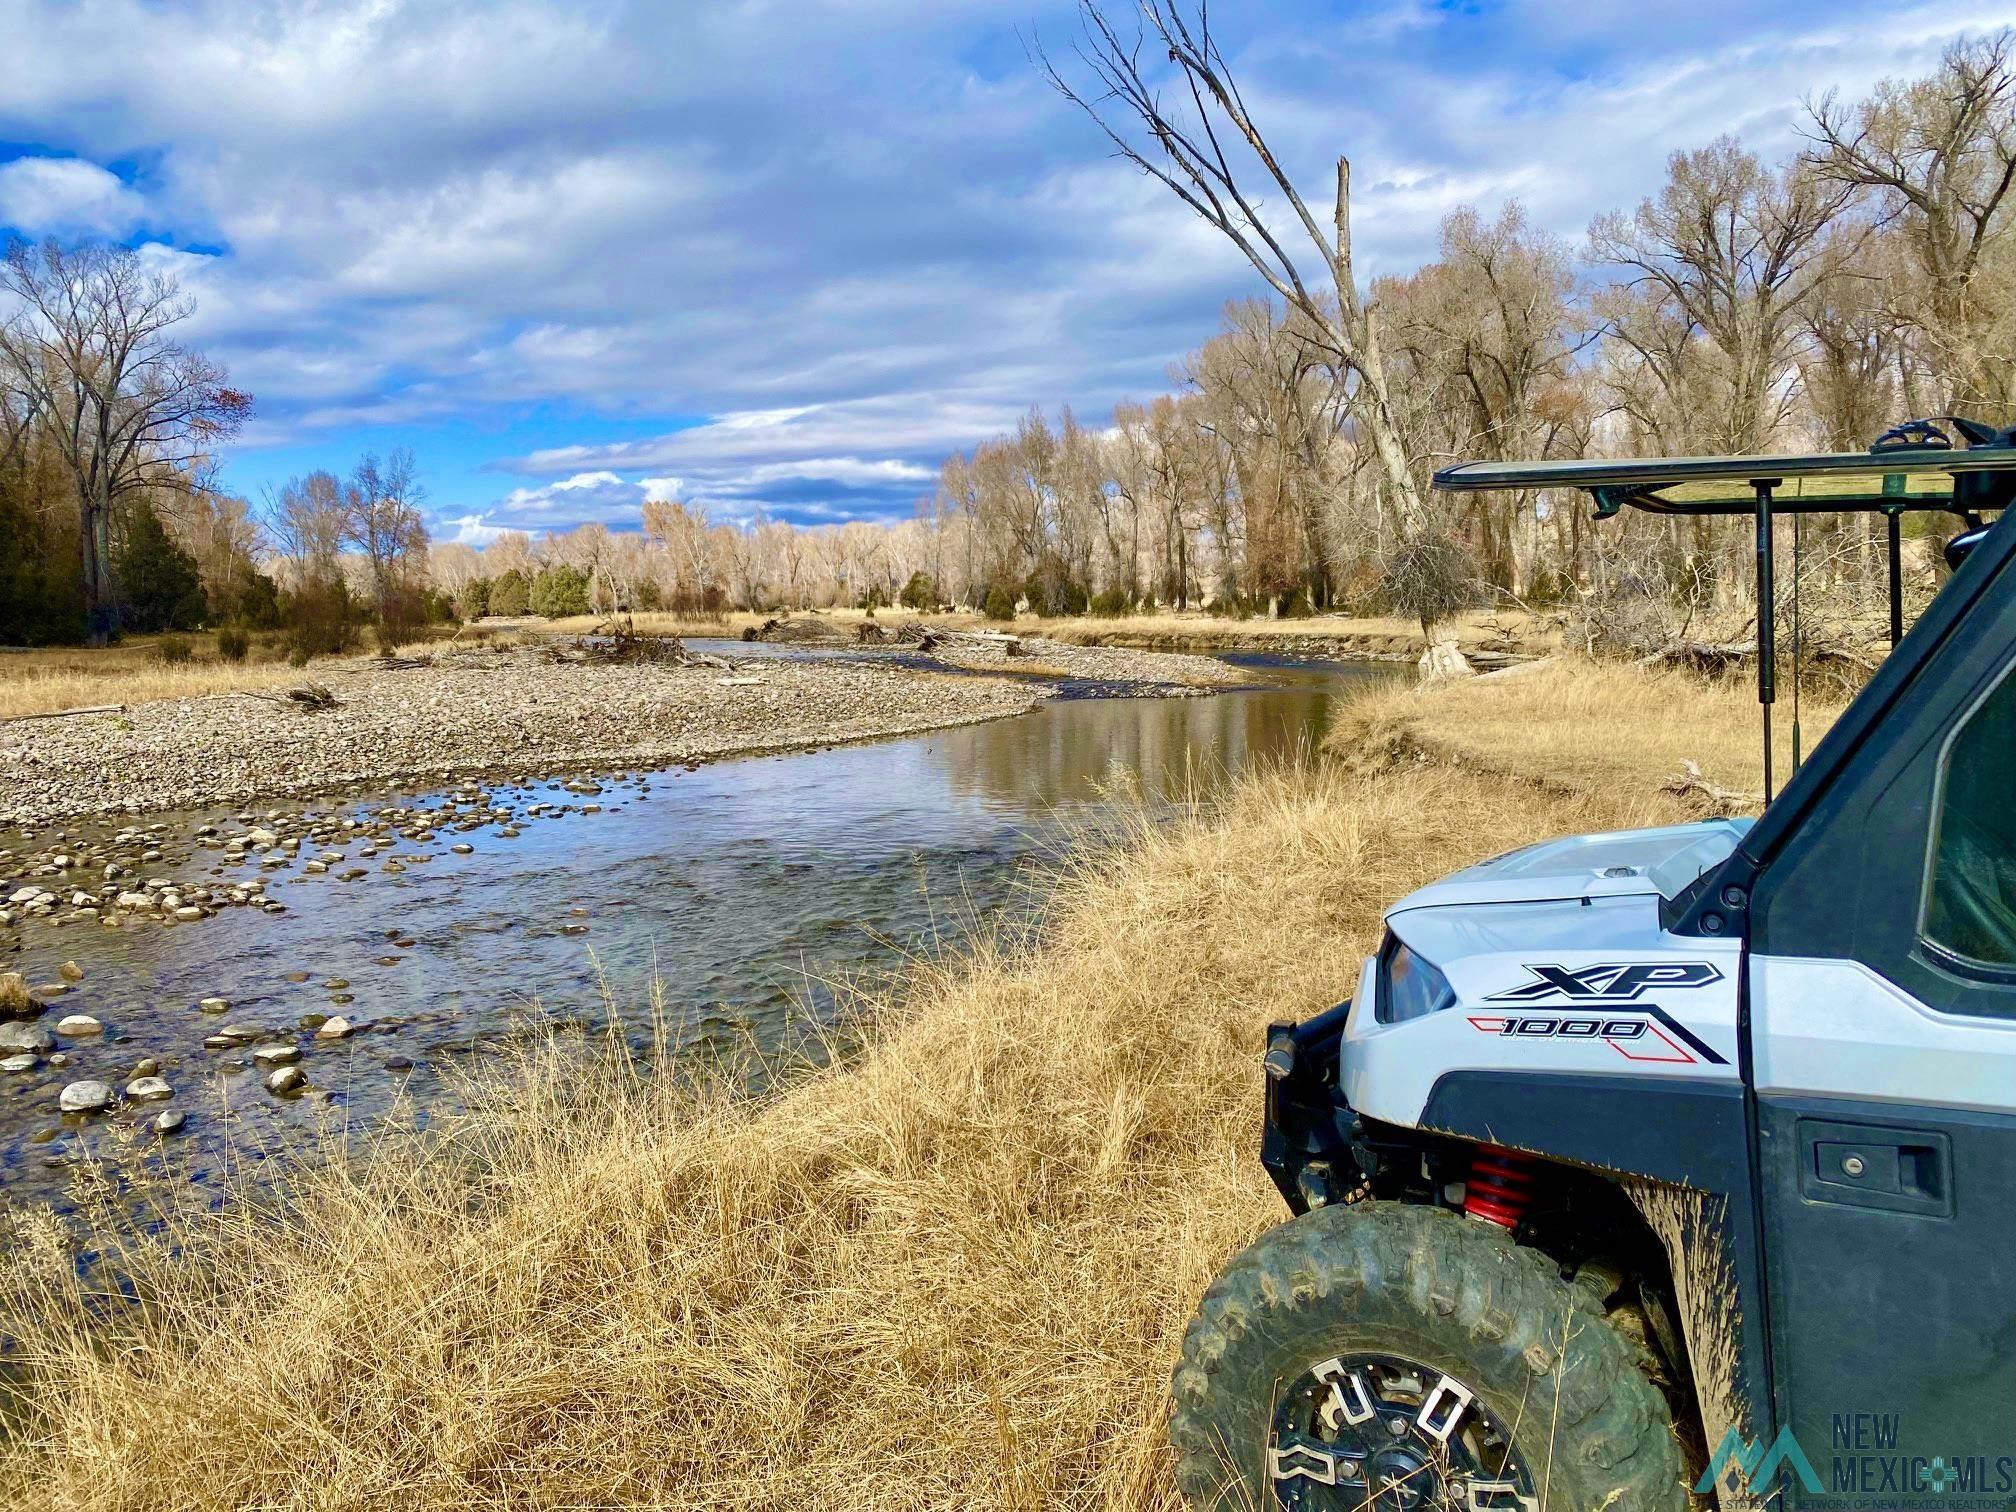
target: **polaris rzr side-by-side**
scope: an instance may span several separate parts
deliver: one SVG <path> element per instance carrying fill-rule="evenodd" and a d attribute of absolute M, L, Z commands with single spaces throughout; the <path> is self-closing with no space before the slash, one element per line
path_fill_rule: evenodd
<path fill-rule="evenodd" d="M 1204 1295 L 1174 1376 L 1171 1430 L 1183 1492 L 1198 1506 L 1647 1512 L 1719 1494 L 1724 1506 L 2016 1506 L 2016 533 L 1998 513 L 2016 491 L 2016 434 L 1953 421 L 1899 426 L 1867 454 L 1459 465 L 1436 475 L 1441 489 L 1582 488 L 1605 516 L 1627 508 L 1755 519 L 1758 563 L 1758 662 L 1768 800 L 1761 817 L 1557 839 L 1477 864 L 1394 903 L 1352 999 L 1308 1021 L 1269 1030 L 1262 1160 L 1295 1215 L 1237 1256 Z M 1893 650 L 1860 695 L 1771 797 L 1775 520 L 1820 511 L 1880 512 L 1889 524 Z M 1952 575 L 1906 634 L 1898 589 L 1900 517 L 1915 510 L 1953 515 Z"/>

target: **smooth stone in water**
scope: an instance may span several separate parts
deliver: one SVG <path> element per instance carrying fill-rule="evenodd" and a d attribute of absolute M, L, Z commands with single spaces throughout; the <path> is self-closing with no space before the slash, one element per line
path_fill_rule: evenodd
<path fill-rule="evenodd" d="M 274 1042 L 255 1046 L 251 1053 L 255 1063 L 262 1066 L 280 1066 L 289 1065 L 299 1060 L 301 1052 L 296 1045 Z"/>
<path fill-rule="evenodd" d="M 354 1032 L 354 1026 L 346 1019 L 338 1015 L 328 1019 L 316 1029 L 317 1039 L 334 1040 L 345 1038 Z"/>
<path fill-rule="evenodd" d="M 199 1002 L 199 1011 L 208 1014 L 216 1014 L 228 1011 L 230 1004 L 228 1000 L 220 997 L 206 997 Z"/>
<path fill-rule="evenodd" d="M 8 1023 L 0 1026 L 0 1051 L 16 1053 L 29 1052 L 44 1053 L 53 1048 L 54 1040 L 48 1029 L 33 1023 Z"/>
<path fill-rule="evenodd" d="M 65 1085 L 59 1096 L 59 1107 L 66 1113 L 95 1113 L 110 1105 L 114 1095 L 111 1087 L 104 1082 L 93 1080 L 82 1080 Z"/>
<path fill-rule="evenodd" d="M 267 1090 L 276 1095 L 283 1095 L 297 1090 L 305 1085 L 305 1075 L 299 1067 L 294 1065 L 286 1065 L 270 1073 L 265 1079 L 264 1084 Z"/>
<path fill-rule="evenodd" d="M 61 1018 L 55 1026 L 55 1033 L 64 1037 L 87 1037 L 102 1034 L 104 1025 L 93 1016 L 81 1014 L 72 1014 Z"/>
<path fill-rule="evenodd" d="M 67 960 L 58 967 L 58 974 L 66 981 L 74 983 L 83 980 L 85 974 L 82 968 L 74 961 Z"/>
<path fill-rule="evenodd" d="M 173 1089 L 166 1080 L 158 1076 L 142 1076 L 130 1082 L 125 1089 L 127 1098 L 137 1101 L 159 1100 L 174 1096 Z"/>
<path fill-rule="evenodd" d="M 186 1121 L 186 1114 L 179 1110 L 165 1110 L 155 1116 L 151 1123 L 152 1129 L 159 1134 L 168 1134 L 180 1130 Z"/>
<path fill-rule="evenodd" d="M 35 1055 L 22 1053 L 0 1058 L 0 1072 L 15 1073 L 33 1071 L 39 1062 Z"/>

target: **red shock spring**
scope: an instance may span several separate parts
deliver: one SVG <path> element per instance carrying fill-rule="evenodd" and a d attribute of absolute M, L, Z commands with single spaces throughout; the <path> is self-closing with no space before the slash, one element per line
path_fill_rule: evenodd
<path fill-rule="evenodd" d="M 1467 1216 L 1497 1224 L 1509 1230 L 1516 1227 L 1526 1214 L 1535 1193 L 1539 1163 L 1531 1156 L 1496 1146 L 1480 1145 L 1473 1156 L 1465 1191 L 1464 1209 Z"/>

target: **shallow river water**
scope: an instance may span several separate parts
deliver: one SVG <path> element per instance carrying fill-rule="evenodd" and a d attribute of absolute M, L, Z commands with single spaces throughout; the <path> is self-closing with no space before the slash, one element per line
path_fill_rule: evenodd
<path fill-rule="evenodd" d="M 101 1150 L 116 1126 L 172 1106 L 188 1116 L 174 1142 L 194 1181 L 212 1180 L 218 1161 L 282 1155 L 319 1117 L 369 1121 L 403 1089 L 424 1107 L 442 1068 L 543 1006 L 601 1019 L 604 980 L 619 1008 L 644 1005 L 653 976 L 661 980 L 679 1043 L 785 1045 L 831 1005 L 822 980 L 888 966 L 1025 905 L 1029 870 L 1113 813 L 1115 786 L 1135 786 L 1153 803 L 1320 740 L 1332 697 L 1349 682 L 1394 674 L 1389 666 L 1285 662 L 1236 656 L 1262 686 L 1190 699 L 1058 697 L 1019 717 L 884 742 L 607 779 L 592 801 L 555 783 L 490 795 L 518 809 L 542 801 L 574 810 L 519 823 L 515 839 L 491 823 L 383 852 L 410 864 L 350 881 L 303 872 L 304 859 L 260 872 L 286 913 L 231 908 L 194 926 L 53 929 L 31 941 L 24 967 L 39 981 L 67 956 L 86 974 L 42 1022 L 86 1012 L 105 1022 L 105 1037 L 64 1044 L 73 1064 L 0 1079 L 0 1188 L 62 1203 L 69 1167 Z M 310 1082 L 333 1100 L 270 1097 L 245 1055 L 203 1047 L 223 1024 L 254 1024 L 300 1047 Z M 157 1058 L 176 1096 L 85 1123 L 56 1116 L 56 1090 L 81 1076 L 123 1085 L 141 1057 Z M 335 1013 L 372 1028 L 341 1042 L 317 1042 L 301 1017 Z M 338 813 L 443 801 L 438 791 L 317 805 Z M 189 864 L 242 878 L 251 869 L 201 855 Z M 206 996 L 229 1000 L 224 1015 L 198 1011 Z"/>

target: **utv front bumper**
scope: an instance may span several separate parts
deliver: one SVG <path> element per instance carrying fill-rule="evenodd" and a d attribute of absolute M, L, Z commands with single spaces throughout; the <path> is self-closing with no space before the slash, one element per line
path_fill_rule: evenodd
<path fill-rule="evenodd" d="M 1346 1001 L 1301 1024 L 1276 1023 L 1269 1026 L 1264 1064 L 1266 1073 L 1265 1111 L 1260 1160 L 1291 1209 L 1298 1214 L 1348 1196 L 1365 1179 L 1352 1147 L 1359 1134 L 1359 1123 L 1339 1087 L 1341 1041 L 1352 1003 Z"/>

